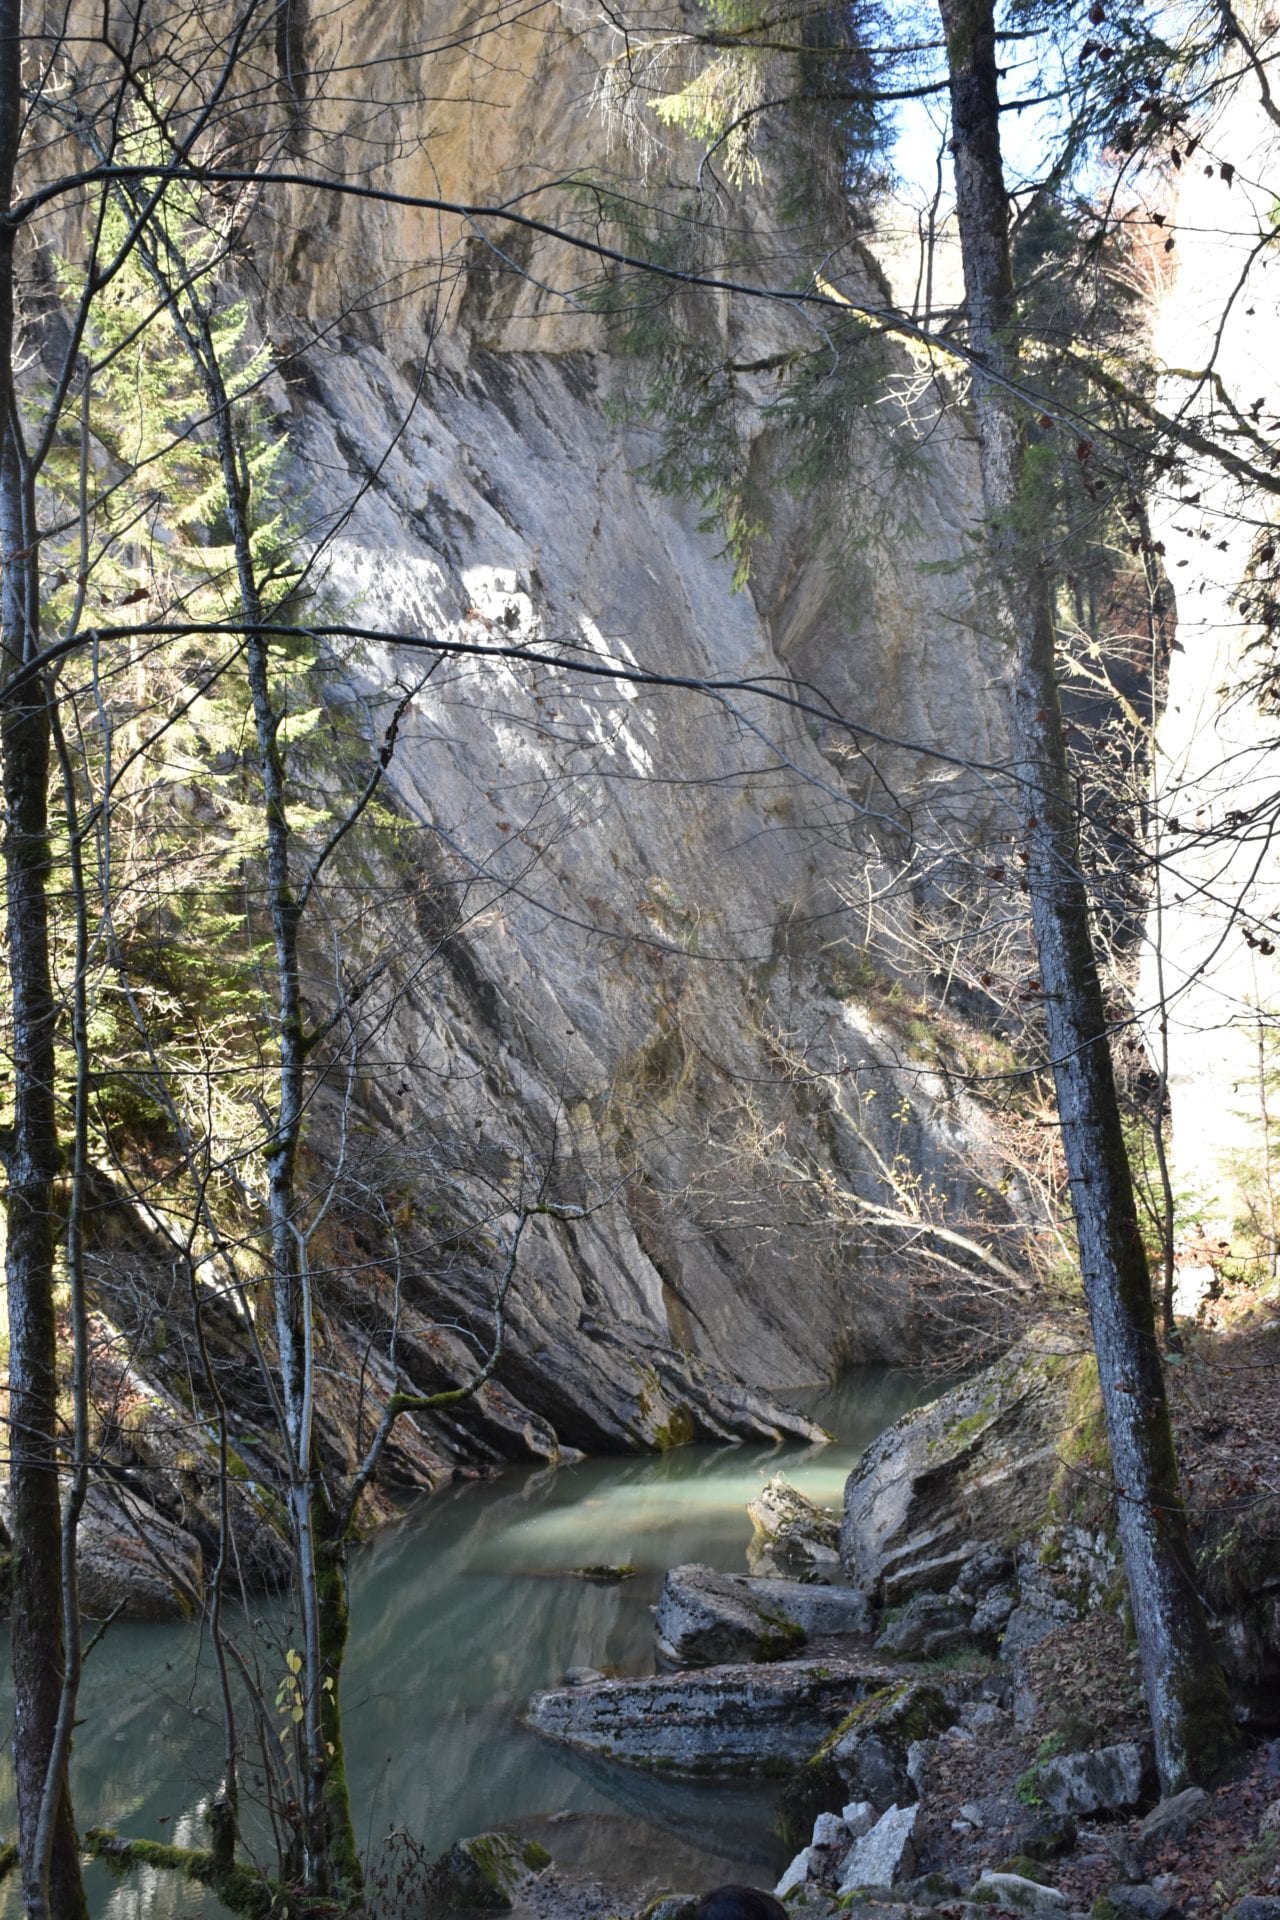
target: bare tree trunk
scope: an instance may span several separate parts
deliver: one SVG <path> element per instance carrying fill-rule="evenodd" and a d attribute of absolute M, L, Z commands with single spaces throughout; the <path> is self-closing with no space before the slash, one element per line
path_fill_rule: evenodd
<path fill-rule="evenodd" d="M 1273 1279 L 1277 1271 L 1277 1214 L 1275 1184 L 1271 1162 L 1266 1015 L 1260 1005 L 1256 1014 L 1259 1114 L 1262 1136 L 1262 1163 L 1263 1201 L 1267 1246 L 1267 1262 Z"/>
<path fill-rule="evenodd" d="M 60 1165 L 53 1090 L 55 1010 L 49 972 L 47 908 L 49 732 L 43 681 L 33 679 L 15 701 L 5 706 L 1 727 L 7 824 L 5 859 L 15 1076 L 14 1117 L 2 1145 L 8 1179 L 6 1260 L 10 1346 L 10 1529 L 13 1541 L 12 1654 L 15 1690 L 14 1744 L 24 1901 L 32 1920 L 51 1912 L 68 1920 L 85 1911 L 69 1792 L 63 1781 L 52 1835 L 47 1888 L 41 1875 L 37 1834 L 63 1686 L 62 1565 L 56 1414 L 57 1333 L 53 1283 L 55 1250 L 54 1181 Z M 7 514 L 3 523 L 5 587 L 17 571 Z M 9 505 L 11 461 L 6 460 L 0 487 Z"/>
<path fill-rule="evenodd" d="M 338 1686 L 347 1635 L 346 1539 L 334 1533 L 313 1439 L 315 1311 L 304 1237 L 297 1215 L 297 1163 L 302 1134 L 307 1050 L 299 958 L 300 901 L 290 867 L 291 832 L 285 774 L 278 736 L 282 716 L 273 703 L 262 600 L 253 558 L 251 485 L 243 448 L 238 444 L 229 396 L 204 307 L 194 296 L 186 313 L 171 293 L 162 263 L 144 238 L 140 247 L 204 383 L 221 465 L 235 556 L 248 681 L 263 790 L 267 901 L 274 945 L 278 1092 L 271 1137 L 266 1144 L 271 1265 L 290 1514 L 302 1624 L 303 1757 L 301 1786 L 304 1881 L 309 1892 L 359 1888 L 362 1879 L 342 1750 Z"/>
<path fill-rule="evenodd" d="M 43 1869 L 40 1819 L 63 1686 L 62 1562 L 57 1441 L 54 1184 L 60 1164 L 54 1090 L 56 1010 L 51 982 L 48 919 L 50 730 L 45 679 L 32 675 L 15 690 L 9 684 L 38 648 L 38 585 L 33 498 L 17 416 L 13 376 L 14 306 L 14 231 L 0 226 L 0 673 L 0 743 L 6 816 L 4 859 L 13 1044 L 14 1099 L 12 1120 L 0 1141 L 7 1177 L 7 1272 L 10 1343 L 10 1522 L 14 1551 L 12 1653 L 15 1690 L 15 1760 L 24 1909 L 33 1920 L 77 1920 L 85 1911 L 74 1822 L 65 1777 L 57 1786 L 47 1876 Z M 0 206 L 11 206 L 21 115 L 21 0 L 0 0 Z"/>
<path fill-rule="evenodd" d="M 1024 433 L 1008 384 L 1018 372 L 1007 202 L 1000 149 L 993 0 L 938 0 L 948 49 L 959 229 L 961 236 L 985 503 L 990 523 L 993 599 L 1011 658 L 1013 751 L 1027 873 L 1064 1146 L 1112 1455 L 1120 1534 L 1161 1781 L 1167 1792 L 1216 1767 L 1237 1743 L 1231 1704 L 1196 1588 L 1157 1344 L 1151 1283 L 1139 1227 L 1112 1067 L 1104 1003 L 1078 855 L 1074 805 L 1059 704 L 1051 575 L 1031 536 L 1019 530 L 1035 523 Z"/>

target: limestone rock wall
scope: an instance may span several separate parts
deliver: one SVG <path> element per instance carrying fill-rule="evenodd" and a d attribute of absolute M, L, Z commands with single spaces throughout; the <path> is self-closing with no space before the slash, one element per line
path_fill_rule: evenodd
<path fill-rule="evenodd" d="M 650 443 L 610 410 L 620 377 L 607 328 L 582 295 L 598 267 L 559 240 L 457 212 L 325 192 L 325 178 L 474 207 L 500 203 L 616 241 L 569 177 L 685 164 L 645 120 L 641 143 L 596 107 L 597 76 L 618 49 L 594 17 L 558 3 L 475 12 L 356 0 L 319 10 L 294 0 L 274 44 L 273 113 L 292 122 L 272 160 L 297 179 L 260 195 L 236 271 L 278 359 L 270 397 L 287 444 L 295 522 L 314 549 L 318 605 L 369 629 L 486 648 L 447 657 L 375 642 L 345 654 L 331 696 L 376 741 L 393 703 L 410 692 L 386 789 L 404 829 L 395 852 L 347 878 L 308 931 L 308 998 L 321 1011 L 359 978 L 357 1066 L 333 1062 L 314 1088 L 310 1145 L 318 1172 L 341 1168 L 323 1296 L 329 1431 L 336 1452 L 357 1452 L 365 1410 L 399 1379 L 440 1385 L 463 1376 L 484 1344 L 520 1205 L 548 1205 L 525 1229 L 507 1305 L 507 1356 L 487 1395 L 392 1447 L 391 1477 L 411 1486 L 499 1458 L 809 1429 L 759 1395 L 827 1377 L 841 1361 L 913 1358 L 922 1338 L 914 1275 L 875 1210 L 1002 1208 L 1003 1173 L 984 1120 L 902 994 L 935 960 L 911 939 L 936 856 L 969 858 L 999 822 L 990 778 L 958 763 L 1002 758 L 1001 666 L 972 614 L 965 538 L 979 499 L 973 451 L 958 420 L 921 410 L 918 372 L 901 362 L 920 439 L 912 502 L 879 539 L 889 473 L 872 459 L 849 479 L 869 536 L 857 566 L 838 574 L 810 537 L 814 502 L 785 502 L 748 592 L 734 592 L 718 536 L 639 477 Z M 724 352 L 759 357 L 805 331 L 789 310 L 722 304 Z M 132 1326 L 147 1247 L 133 1240 L 99 1255 L 102 1295 L 121 1325 Z M 848 288 L 877 284 L 851 230 L 829 269 Z M 643 686 L 609 676 L 636 667 L 675 683 Z M 772 216 L 763 191 L 749 217 L 766 241 Z M 499 657 L 501 646 L 536 650 L 541 664 Z"/>
<path fill-rule="evenodd" d="M 446 660 L 412 701 L 390 777 L 399 806 L 416 822 L 441 913 L 432 963 L 392 1002 L 366 1072 L 377 1122 L 392 1139 L 486 1140 L 529 1169 L 557 1159 L 552 1189 L 617 1197 L 589 1220 L 533 1234 L 512 1303 L 510 1380 L 576 1444 L 598 1445 L 610 1430 L 590 1383 L 605 1351 L 642 1353 L 654 1337 L 733 1376 L 779 1388 L 823 1376 L 841 1358 L 905 1358 L 917 1349 L 918 1320 L 858 1214 L 827 1192 L 879 1193 L 875 1159 L 905 1147 L 913 1171 L 963 1201 L 988 1151 L 978 1114 L 874 1007 L 875 963 L 891 958 L 911 897 L 876 903 L 899 862 L 989 828 L 995 809 L 984 782 L 907 747 L 999 757 L 999 665 L 965 621 L 964 533 L 977 495 L 971 449 L 945 419 L 922 462 L 912 538 L 869 551 L 850 585 L 808 541 L 804 507 L 787 508 L 745 594 L 691 508 L 651 493 L 636 472 L 649 448 L 609 412 L 617 377 L 608 332 L 567 294 L 593 270 L 561 245 L 484 227 L 493 244 L 424 212 L 328 204 L 299 190 L 277 303 L 300 333 L 332 317 L 334 332 L 307 349 L 289 383 L 291 437 L 326 544 L 326 591 L 384 630 L 536 648 L 546 656 L 711 682 L 760 681 L 858 723 L 862 736 L 747 693 L 640 687 L 506 660 Z M 340 9 L 346 43 L 386 58 L 372 78 L 432 95 L 418 145 L 389 171 L 398 187 L 474 203 L 530 190 L 571 170 L 625 162 L 591 103 L 595 69 L 610 48 L 566 11 L 547 9 L 484 43 L 485 100 L 476 100 L 477 52 L 406 56 L 428 38 L 423 12 Z M 352 668 L 352 689 L 371 705 L 426 664 L 408 651 L 377 647 Z M 796 327 L 791 317 L 735 311 L 723 319 L 726 352 L 761 351 Z M 312 117 L 333 127 L 322 149 L 350 164 L 349 111 L 321 99 Z M 542 191 L 523 206 L 564 218 L 566 198 Z M 378 1049 L 417 1068 L 378 1072 Z"/>

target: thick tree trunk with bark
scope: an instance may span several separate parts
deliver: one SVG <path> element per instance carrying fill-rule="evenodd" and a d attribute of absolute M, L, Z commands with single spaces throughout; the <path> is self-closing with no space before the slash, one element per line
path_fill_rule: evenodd
<path fill-rule="evenodd" d="M 1118 1518 L 1160 1778 L 1167 1792 L 1213 1770 L 1237 1743 L 1230 1701 L 1196 1588 L 1156 1335 L 1153 1297 L 1123 1136 L 1085 883 L 1080 872 L 1074 804 L 1058 695 L 1052 578 L 1028 528 L 1035 524 L 1024 424 L 1009 385 L 1018 372 L 1007 203 L 1000 150 L 995 28 L 992 0 L 938 0 L 948 47 L 958 215 L 962 246 L 985 503 L 989 518 L 993 597 L 1011 661 L 1012 741 L 1027 875 L 1062 1134 L 1112 1456 Z"/>

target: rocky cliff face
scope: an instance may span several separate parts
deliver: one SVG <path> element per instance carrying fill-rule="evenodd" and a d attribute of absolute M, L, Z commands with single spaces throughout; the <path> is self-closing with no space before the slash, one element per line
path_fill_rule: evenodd
<path fill-rule="evenodd" d="M 284 290 L 313 326 L 341 287 L 356 310 L 335 316 L 343 351 L 309 350 L 291 424 L 318 512 L 332 518 L 328 587 L 388 630 L 528 644 L 557 659 L 629 665 L 696 680 L 800 681 L 810 703 L 856 722 L 855 734 L 743 695 L 639 688 L 491 660 L 448 666 L 416 697 L 392 780 L 436 871 L 449 935 L 419 1006 L 397 1010 L 398 1045 L 433 1062 L 396 1107 L 401 1123 L 519 1140 L 535 1151 L 558 1109 L 571 1145 L 595 1165 L 640 1167 L 612 1215 L 580 1235 L 607 1313 L 652 1324 L 723 1367 L 778 1385 L 813 1376 L 838 1352 L 900 1355 L 903 1336 L 858 1296 L 856 1259 L 820 1260 L 808 1222 L 782 1199 L 806 1163 L 852 1185 L 870 1169 L 858 1128 L 883 1152 L 895 1129 L 830 1091 L 841 1078 L 893 1107 L 906 1095 L 908 1157 L 926 1175 L 957 1183 L 968 1117 L 936 1074 L 894 1075 L 904 1040 L 857 992 L 863 954 L 889 956 L 901 906 L 874 903 L 896 864 L 944 835 L 983 831 L 994 809 L 984 786 L 891 743 L 999 757 L 998 662 L 964 624 L 964 530 L 973 517 L 975 473 L 959 426 L 943 422 L 920 474 L 914 539 L 872 554 L 853 588 L 806 539 L 806 509 L 785 506 L 750 593 L 733 594 L 715 541 L 635 477 L 648 448 L 609 417 L 615 378 L 606 331 L 555 291 L 582 282 L 584 267 L 551 242 L 524 249 L 519 272 L 472 236 L 444 255 L 449 300 L 426 347 L 410 301 L 370 312 L 359 303 L 415 262 L 442 259 L 437 216 L 406 212 L 373 227 L 361 207 L 343 207 L 323 240 L 329 276 L 298 275 Z M 608 53 L 558 13 L 491 43 L 503 56 L 478 105 L 474 51 L 430 57 L 413 70 L 433 101 L 422 161 L 403 177 L 409 188 L 474 202 L 511 196 L 608 158 L 607 126 L 589 107 L 593 73 Z M 395 32 L 391 74 L 424 30 L 413 8 L 346 22 L 350 44 Z M 751 314 L 725 323 L 725 352 L 761 352 L 795 323 Z M 363 686 L 381 686 L 417 664 L 387 648 L 364 663 Z M 313 249 L 323 204 L 315 200 L 298 212 Z M 850 249 L 849 274 L 870 272 Z"/>
<path fill-rule="evenodd" d="M 556 239 L 419 206 L 385 204 L 299 184 L 263 193 L 238 272 L 278 356 L 273 398 L 288 445 L 297 520 L 315 547 L 322 602 L 365 628 L 482 647 L 450 658 L 370 643 L 335 672 L 332 697 L 377 739 L 392 699 L 411 689 L 388 784 L 404 833 L 382 867 L 353 870 L 308 935 L 309 997 L 323 1011 L 363 968 L 356 1071 L 319 1075 L 310 1140 L 317 1179 L 340 1164 L 322 1302 L 327 1445 L 350 1459 L 367 1412 L 398 1379 L 430 1387 L 461 1378 L 484 1338 L 517 1207 L 535 1197 L 555 1208 L 527 1226 L 509 1299 L 507 1352 L 495 1384 L 455 1414 L 405 1425 L 389 1465 L 402 1485 L 432 1484 L 459 1464 L 807 1428 L 759 1395 L 828 1376 L 840 1361 L 912 1358 L 921 1337 L 915 1297 L 885 1219 L 929 1203 L 1000 1211 L 998 1156 L 910 993 L 934 962 L 911 942 L 931 860 L 972 850 L 994 827 L 989 784 L 946 757 L 1001 758 L 1000 664 L 970 614 L 965 537 L 978 498 L 974 460 L 960 423 L 921 404 L 914 369 L 901 362 L 920 441 L 911 507 L 886 545 L 874 449 L 849 483 L 867 534 L 863 558 L 840 572 L 808 537 L 814 502 L 784 502 L 746 593 L 691 508 L 650 492 L 637 472 L 650 448 L 609 409 L 619 378 L 608 331 L 580 295 L 595 268 Z M 591 205 L 553 183 L 638 163 L 593 99 L 598 72 L 617 51 L 600 25 L 556 4 L 443 20 L 420 2 L 307 10 L 298 0 L 273 52 L 295 117 L 282 166 L 470 206 L 500 203 L 596 232 Z M 102 1235 L 97 1270 L 103 1309 L 131 1341 L 137 1395 L 182 1408 L 187 1317 L 180 1299 L 156 1300 L 158 1261 L 141 1222 Z M 724 353 L 757 360 L 801 334 L 791 311 L 724 307 Z M 872 287 L 875 271 L 850 230 L 832 255 L 837 284 Z M 237 1416 L 251 1484 L 264 1410 L 245 1386 Z M 245 1332 L 232 1302 L 208 1305 L 230 1369 Z M 144 1468 L 155 1449 L 139 1416 L 121 1457 Z M 642 668 L 668 686 L 583 674 L 585 668 Z M 750 218 L 766 239 L 771 218 L 764 193 Z M 680 154 L 654 146 L 650 168 L 675 168 Z M 801 696 L 805 711 L 764 698 L 763 688 Z M 539 664 L 499 656 L 500 646 L 535 650 Z"/>

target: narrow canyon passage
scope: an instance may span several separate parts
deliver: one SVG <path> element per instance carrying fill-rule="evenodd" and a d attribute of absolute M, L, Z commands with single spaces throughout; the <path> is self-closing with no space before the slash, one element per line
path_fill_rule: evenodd
<path fill-rule="evenodd" d="M 864 1369 L 808 1400 L 807 1409 L 837 1436 L 829 1448 L 690 1447 L 657 1457 L 592 1459 L 572 1468 L 520 1470 L 444 1492 L 370 1544 L 353 1567 L 352 1652 L 346 1686 L 347 1757 L 358 1823 L 373 1860 L 386 1833 L 404 1829 L 429 1859 L 461 1836 L 513 1821 L 534 1838 L 554 1837 L 557 1857 L 570 1864 L 646 1873 L 678 1868 L 691 1879 L 737 1878 L 772 1885 L 786 1852 L 771 1830 L 773 1787 L 701 1788 L 620 1769 L 592 1772 L 515 1724 L 515 1713 L 534 1689 L 557 1684 L 574 1665 L 652 1671 L 652 1607 L 668 1566 L 690 1561 L 743 1572 L 752 1529 L 744 1505 L 777 1472 L 822 1504 L 839 1507 L 845 1478 L 859 1455 L 888 1424 L 932 1391 L 922 1377 L 902 1370 Z M 83 1822 L 198 1844 L 204 1809 L 217 1786 L 220 1744 L 210 1665 L 196 1626 L 121 1622 L 112 1627 L 88 1664 L 74 1775 Z M 174 1874 L 137 1873 L 114 1885 L 96 1865 L 88 1877 L 93 1920 L 215 1920 L 223 1906 Z M 284 1608 L 261 1598 L 253 1610 L 253 1642 L 272 1696 L 289 1645 Z M 600 1564 L 633 1566 L 632 1578 L 596 1583 L 575 1570 Z M 12 1825 L 12 1776 L 6 1761 L 0 1831 Z M 0 1916 L 17 1914 L 17 1883 L 8 1881 Z M 12 1712 L 6 1687 L 0 1717 Z"/>

